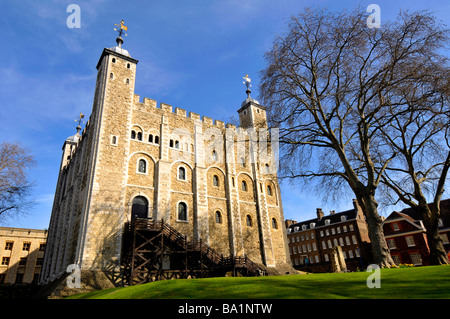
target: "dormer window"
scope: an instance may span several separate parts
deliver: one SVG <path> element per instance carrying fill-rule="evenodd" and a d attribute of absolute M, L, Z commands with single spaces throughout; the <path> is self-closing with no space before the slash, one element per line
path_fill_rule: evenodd
<path fill-rule="evenodd" d="M 325 225 L 330 225 L 330 221 L 331 220 L 327 219 L 323 222 L 325 222 Z"/>
<path fill-rule="evenodd" d="M 306 230 L 307 229 L 307 225 L 302 225 L 302 230 Z"/>
<path fill-rule="evenodd" d="M 347 220 L 347 216 L 343 215 L 342 217 L 341 215 L 341 221 L 346 221 Z"/>

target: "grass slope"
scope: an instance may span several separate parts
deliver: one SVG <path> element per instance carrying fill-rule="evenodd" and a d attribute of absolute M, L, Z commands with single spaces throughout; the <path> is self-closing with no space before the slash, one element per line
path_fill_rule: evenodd
<path fill-rule="evenodd" d="M 328 299 L 337 298 L 405 298 L 410 299 L 421 298 L 450 298 L 450 266 L 429 266 L 427 267 L 391 269 L 382 269 L 380 274 L 381 288 L 368 288 L 366 282 L 371 273 L 366 272 L 333 274 L 315 274 L 260 277 L 239 277 L 168 280 L 121 288 L 115 288 L 71 296 L 70 299 L 268 299 L 324 298 Z"/>

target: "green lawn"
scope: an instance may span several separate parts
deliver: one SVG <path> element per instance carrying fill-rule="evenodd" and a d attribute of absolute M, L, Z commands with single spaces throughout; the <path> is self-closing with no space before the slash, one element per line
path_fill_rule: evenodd
<path fill-rule="evenodd" d="M 405 298 L 409 299 L 420 298 L 450 298 L 450 266 L 430 266 L 426 267 L 389 269 L 382 269 L 380 275 L 381 288 L 367 288 L 366 281 L 370 273 L 365 272 L 334 274 L 318 274 L 254 277 L 190 279 L 162 281 L 122 288 L 115 288 L 71 296 L 70 299 L 266 299 L 292 299 L 305 298 L 309 299 L 324 298 L 328 299 L 333 298 Z"/>

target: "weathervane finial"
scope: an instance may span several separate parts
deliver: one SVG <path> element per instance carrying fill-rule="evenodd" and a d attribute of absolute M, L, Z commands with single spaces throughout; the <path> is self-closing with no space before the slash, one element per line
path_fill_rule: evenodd
<path fill-rule="evenodd" d="M 122 34 L 124 34 L 126 36 L 128 35 L 124 32 L 125 30 L 126 32 L 128 27 L 124 25 L 124 20 L 122 19 L 120 23 L 120 26 L 119 24 L 115 24 L 115 26 L 119 27 L 119 29 L 114 28 L 115 31 L 119 32 L 119 36 L 116 38 L 116 42 L 120 48 L 123 42 Z"/>
<path fill-rule="evenodd" d="M 244 80 L 243 84 L 245 84 L 247 89 L 246 92 L 248 96 L 249 97 L 250 97 L 251 89 L 250 91 L 251 83 L 250 85 L 251 81 L 251 80 L 248 75 L 247 73 L 243 78 Z"/>
<path fill-rule="evenodd" d="M 80 114 L 75 121 L 78 122 L 78 126 L 81 128 L 82 119 L 84 118 L 84 113 L 83 115 L 80 111 Z"/>

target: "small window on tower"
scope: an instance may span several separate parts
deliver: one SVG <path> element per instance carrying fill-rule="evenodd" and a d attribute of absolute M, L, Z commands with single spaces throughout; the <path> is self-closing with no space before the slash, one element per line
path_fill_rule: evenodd
<path fill-rule="evenodd" d="M 117 136 L 112 136 L 111 139 L 111 144 L 113 145 L 117 145 Z"/>
<path fill-rule="evenodd" d="M 248 227 L 252 227 L 252 219 L 250 215 L 247 215 L 246 218 L 246 224 Z"/>
<path fill-rule="evenodd" d="M 242 187 L 242 191 L 245 191 L 246 193 L 247 189 L 247 185 L 246 181 L 242 181 L 241 185 Z"/>
<path fill-rule="evenodd" d="M 116 59 L 114 58 L 112 58 L 112 63 L 115 63 L 116 61 Z"/>
<path fill-rule="evenodd" d="M 130 63 L 127 63 L 127 68 L 130 69 Z"/>
<path fill-rule="evenodd" d="M 178 172 L 178 179 L 181 180 L 186 180 L 186 171 L 184 167 L 179 167 Z"/>
<path fill-rule="evenodd" d="M 113 73 L 110 73 L 110 79 L 113 79 Z"/>
<path fill-rule="evenodd" d="M 146 169 L 147 164 L 145 160 L 141 159 L 140 158 L 138 165 L 138 172 L 141 173 L 146 173 L 147 171 L 147 167 Z"/>
<path fill-rule="evenodd" d="M 126 84 L 129 84 L 129 79 L 127 77 L 126 82 Z"/>
<path fill-rule="evenodd" d="M 221 224 L 222 222 L 222 217 L 220 211 L 216 211 L 215 214 L 215 219 L 216 223 Z"/>

